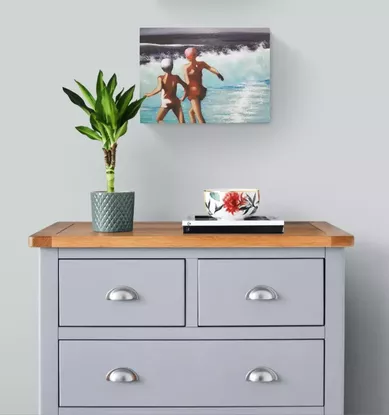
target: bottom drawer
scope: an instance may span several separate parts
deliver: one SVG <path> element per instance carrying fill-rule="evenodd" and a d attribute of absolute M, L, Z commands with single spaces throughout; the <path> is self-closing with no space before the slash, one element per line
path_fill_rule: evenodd
<path fill-rule="evenodd" d="M 60 406 L 67 407 L 208 407 L 323 406 L 323 340 L 313 340 L 235 341 L 60 341 Z"/>

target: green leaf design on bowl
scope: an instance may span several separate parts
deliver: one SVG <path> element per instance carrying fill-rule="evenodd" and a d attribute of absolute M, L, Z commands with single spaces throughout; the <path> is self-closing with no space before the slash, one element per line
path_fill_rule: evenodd
<path fill-rule="evenodd" d="M 220 194 L 215 192 L 211 192 L 210 195 L 210 197 L 216 201 L 220 201 Z"/>

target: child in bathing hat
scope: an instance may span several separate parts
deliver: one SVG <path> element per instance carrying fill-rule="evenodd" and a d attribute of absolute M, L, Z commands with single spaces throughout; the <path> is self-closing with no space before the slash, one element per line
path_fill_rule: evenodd
<path fill-rule="evenodd" d="M 187 95 L 187 89 L 188 85 L 177 75 L 173 75 L 172 72 L 174 64 L 172 58 L 166 58 L 161 61 L 161 67 L 165 74 L 157 77 L 157 87 L 149 93 L 145 94 L 148 98 L 161 92 L 161 106 L 157 115 L 157 122 L 162 123 L 165 117 L 170 110 L 172 109 L 177 118 L 179 123 L 185 123 L 185 121 L 181 103 L 177 96 L 177 85 L 179 84 L 183 87 L 185 92 L 181 100 L 185 99 Z"/>
<path fill-rule="evenodd" d="M 221 81 L 224 81 L 224 77 L 214 68 L 203 61 L 197 61 L 198 53 L 197 49 L 193 47 L 189 47 L 184 52 L 186 59 L 190 62 L 184 66 L 185 81 L 188 85 L 188 98 L 191 102 L 191 107 L 189 114 L 191 123 L 196 123 L 196 121 L 200 123 L 205 123 L 201 107 L 201 101 L 205 98 L 207 91 L 203 84 L 202 77 L 202 71 L 205 69 L 216 75 Z"/>

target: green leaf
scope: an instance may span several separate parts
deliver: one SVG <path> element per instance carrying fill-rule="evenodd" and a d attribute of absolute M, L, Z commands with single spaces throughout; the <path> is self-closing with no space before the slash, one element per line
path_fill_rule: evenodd
<path fill-rule="evenodd" d="M 113 99 L 109 93 L 106 87 L 104 87 L 101 93 L 96 102 L 96 109 L 97 119 L 105 124 L 110 125 L 116 131 L 118 120 L 118 111 L 115 103 Z"/>
<path fill-rule="evenodd" d="M 134 93 L 135 89 L 135 85 L 133 85 L 130 89 L 125 92 L 120 98 L 117 104 L 117 106 L 119 113 L 119 118 L 121 118 L 124 114 L 127 109 L 133 98 Z"/>
<path fill-rule="evenodd" d="M 87 107 L 83 99 L 77 94 L 70 90 L 66 88 L 63 88 L 63 90 L 67 95 L 71 101 L 73 103 L 81 108 L 89 115 L 90 115 L 94 112 L 93 111 L 92 109 Z"/>
<path fill-rule="evenodd" d="M 102 71 L 100 70 L 98 75 L 96 87 L 97 98 L 98 100 L 100 96 L 101 98 L 101 94 L 103 90 L 104 88 L 105 90 L 106 86 L 104 82 L 103 76 L 104 76 Z"/>
<path fill-rule="evenodd" d="M 211 192 L 210 195 L 210 197 L 216 201 L 220 201 L 220 194 L 215 192 Z"/>
<path fill-rule="evenodd" d="M 76 127 L 76 128 L 81 134 L 85 135 L 91 139 L 94 140 L 102 141 L 102 137 L 95 131 L 94 131 L 88 127 L 83 126 Z"/>
<path fill-rule="evenodd" d="M 102 136 L 102 140 L 105 144 L 105 142 L 111 143 L 111 139 L 110 135 L 107 130 L 105 124 L 102 123 L 97 119 L 96 114 L 92 114 L 90 118 L 90 122 L 93 129 L 98 132 Z"/>
<path fill-rule="evenodd" d="M 120 99 L 124 91 L 124 87 L 116 97 L 115 100 L 115 101 L 117 104 Z"/>
<path fill-rule="evenodd" d="M 109 81 L 107 87 L 107 89 L 110 95 L 113 96 L 114 93 L 117 86 L 117 78 L 116 74 L 114 74 Z"/>
<path fill-rule="evenodd" d="M 115 142 L 121 137 L 127 133 L 128 126 L 128 122 L 125 122 L 117 131 L 115 137 Z"/>
<path fill-rule="evenodd" d="M 100 96 L 98 96 L 96 102 L 95 110 L 96 112 L 96 117 L 98 120 L 99 121 L 103 123 L 108 123 L 109 121 L 107 117 L 107 115 L 104 110 L 104 108 L 102 104 L 102 97 Z"/>
<path fill-rule="evenodd" d="M 109 126 L 105 124 L 97 119 L 96 114 L 92 114 L 90 120 L 93 129 L 98 131 L 102 137 L 102 140 L 104 144 L 104 148 L 109 149 L 114 142 L 115 142 L 114 137 L 114 130 Z"/>
<path fill-rule="evenodd" d="M 115 142 L 114 137 L 114 131 L 112 127 L 103 123 L 102 122 L 102 126 L 107 137 L 109 138 L 110 144 L 113 144 Z"/>
<path fill-rule="evenodd" d="M 75 80 L 81 91 L 87 101 L 91 106 L 94 110 L 96 101 L 95 99 L 86 87 L 76 80 Z"/>
<path fill-rule="evenodd" d="M 91 114 L 90 119 L 90 123 L 93 129 L 98 132 L 101 133 L 102 133 L 100 125 L 100 122 L 97 120 L 96 115 L 97 114 Z"/>
<path fill-rule="evenodd" d="M 118 122 L 118 111 L 115 103 L 107 88 L 105 88 L 102 92 L 102 105 L 109 121 L 107 124 L 108 124 L 115 130 L 116 130 Z"/>
<path fill-rule="evenodd" d="M 141 107 L 143 102 L 146 98 L 147 97 L 144 97 L 140 99 L 131 103 L 127 108 L 123 115 L 120 119 L 120 125 L 122 125 L 126 122 L 135 117 Z"/>

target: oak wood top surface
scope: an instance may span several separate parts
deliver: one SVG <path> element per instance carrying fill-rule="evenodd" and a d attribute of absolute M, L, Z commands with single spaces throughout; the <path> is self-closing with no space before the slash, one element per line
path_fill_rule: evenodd
<path fill-rule="evenodd" d="M 177 222 L 139 222 L 135 223 L 133 232 L 125 233 L 94 233 L 90 222 L 57 222 L 29 237 L 29 246 L 43 248 L 241 248 L 274 247 L 349 247 L 354 245 L 354 236 L 326 222 L 286 222 L 284 234 L 202 234 L 183 234 L 181 223 Z"/>

